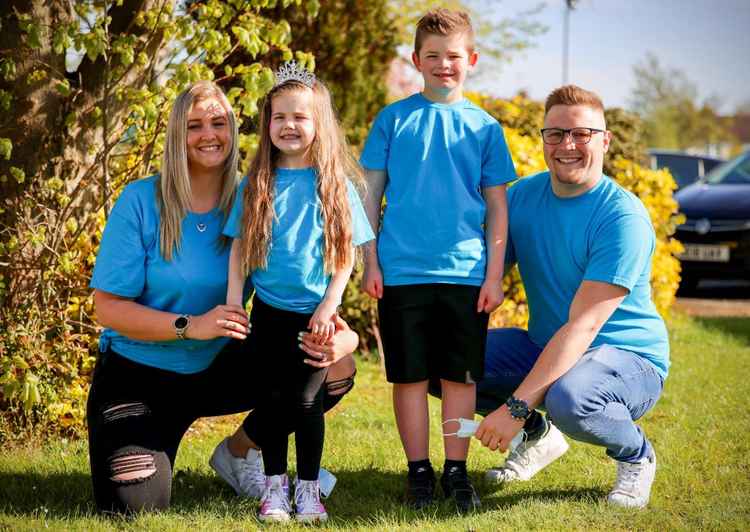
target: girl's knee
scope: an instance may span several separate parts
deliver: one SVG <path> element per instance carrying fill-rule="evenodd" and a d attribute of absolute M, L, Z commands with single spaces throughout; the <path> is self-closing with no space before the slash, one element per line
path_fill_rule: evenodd
<path fill-rule="evenodd" d="M 107 489 L 97 489 L 96 498 L 99 511 L 126 514 L 165 509 L 169 507 L 171 495 L 171 465 L 165 453 L 145 449 L 129 448 L 128 450 L 114 453 L 107 461 L 105 472 L 108 477 L 105 481 Z"/>

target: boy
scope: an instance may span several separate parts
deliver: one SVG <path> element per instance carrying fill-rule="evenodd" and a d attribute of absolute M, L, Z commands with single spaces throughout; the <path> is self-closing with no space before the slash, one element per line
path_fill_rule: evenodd
<path fill-rule="evenodd" d="M 430 462 L 427 387 L 429 375 L 441 378 L 443 420 L 474 417 L 475 383 L 482 378 L 488 315 L 503 301 L 502 277 L 507 228 L 505 184 L 517 177 L 499 123 L 482 110 L 462 97 L 466 73 L 477 63 L 472 26 L 466 13 L 440 9 L 427 13 L 418 23 L 412 60 L 424 79 L 424 91 L 385 107 L 376 118 L 360 159 L 367 172 L 369 188 L 366 210 L 374 231 L 378 231 L 383 192 L 387 203 L 378 240 L 367 245 L 363 289 L 378 301 L 388 381 L 392 382 L 395 417 L 408 462 L 407 502 L 417 509 L 432 503 L 436 479 Z M 479 500 L 466 472 L 469 439 L 444 437 L 445 463 L 441 485 L 446 496 L 454 499 L 459 511 L 469 511 L 479 507 Z"/>

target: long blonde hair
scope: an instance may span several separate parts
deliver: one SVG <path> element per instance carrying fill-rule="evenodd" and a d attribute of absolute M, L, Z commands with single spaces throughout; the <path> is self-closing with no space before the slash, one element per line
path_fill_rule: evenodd
<path fill-rule="evenodd" d="M 190 111 L 194 103 L 212 97 L 216 97 L 226 110 L 231 144 L 228 156 L 224 163 L 221 192 L 218 205 L 226 218 L 231 208 L 238 181 L 238 127 L 235 115 L 224 93 L 219 86 L 210 81 L 198 81 L 189 87 L 176 98 L 171 111 L 167 128 L 158 189 L 157 199 L 160 211 L 160 251 L 165 260 L 171 261 L 174 253 L 179 253 L 181 246 L 182 222 L 190 209 L 191 189 L 187 151 L 187 124 Z M 227 244 L 228 238 L 221 236 L 217 244 L 222 247 Z"/>
<path fill-rule="evenodd" d="M 352 218 L 348 200 L 347 179 L 361 189 L 364 181 L 362 170 L 348 145 L 335 113 L 329 92 L 320 80 L 316 80 L 312 88 L 315 136 L 310 148 L 310 163 L 317 173 L 317 191 L 322 209 L 324 244 L 323 254 L 325 272 L 330 273 L 345 267 L 352 259 Z M 295 81 L 289 81 L 275 87 L 266 95 L 261 109 L 259 126 L 260 136 L 259 145 L 248 174 L 249 183 L 245 190 L 243 200 L 244 210 L 242 220 L 243 233 L 241 253 L 244 271 L 246 275 L 256 269 L 265 269 L 271 241 L 272 226 L 275 213 L 274 209 L 275 167 L 280 152 L 272 143 L 269 132 L 273 98 L 285 92 L 310 90 L 306 85 Z"/>

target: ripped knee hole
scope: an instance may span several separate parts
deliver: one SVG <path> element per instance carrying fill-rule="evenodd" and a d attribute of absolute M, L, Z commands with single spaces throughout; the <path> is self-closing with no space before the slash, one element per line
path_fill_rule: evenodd
<path fill-rule="evenodd" d="M 120 483 L 138 482 L 146 480 L 155 474 L 157 470 L 153 454 L 139 453 L 136 454 L 130 454 L 113 457 L 110 461 L 111 480 Z"/>

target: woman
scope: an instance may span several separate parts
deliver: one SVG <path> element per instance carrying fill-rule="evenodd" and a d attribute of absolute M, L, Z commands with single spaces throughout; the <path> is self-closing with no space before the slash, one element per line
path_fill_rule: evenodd
<path fill-rule="evenodd" d="M 169 507 L 172 475 L 177 448 L 186 430 L 197 418 L 246 411 L 258 404 L 253 381 L 265 377 L 256 371 L 253 356 L 245 356 L 240 345 L 249 332 L 247 314 L 240 305 L 225 305 L 229 247 L 221 232 L 237 186 L 238 136 L 236 118 L 222 90 L 205 80 L 194 85 L 177 97 L 169 119 L 161 173 L 128 185 L 114 206 L 104 232 L 92 279 L 98 320 L 105 329 L 100 338 L 100 354 L 94 374 L 87 407 L 90 459 L 96 504 L 101 511 L 127 512 Z M 258 491 L 260 459 L 255 442 L 262 438 L 263 428 L 255 425 L 251 414 L 231 437 L 222 442 L 212 456 L 212 465 L 237 492 L 251 497 Z M 302 335 L 301 347 L 311 358 L 306 362 L 317 367 L 330 366 L 325 404 L 330 409 L 353 385 L 354 363 L 349 355 L 358 345 L 358 336 L 340 319 L 334 340 L 321 348 Z"/>

